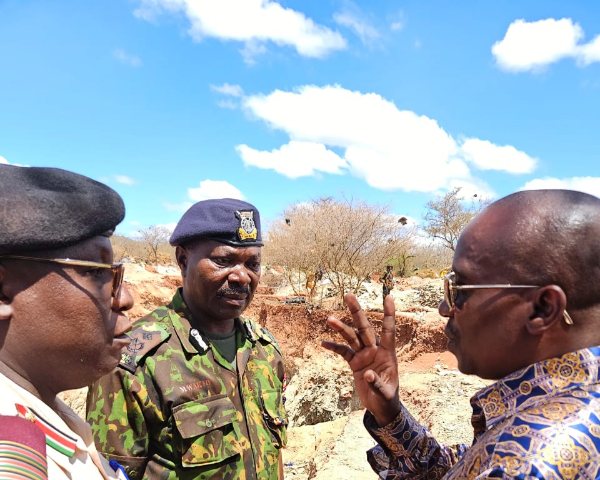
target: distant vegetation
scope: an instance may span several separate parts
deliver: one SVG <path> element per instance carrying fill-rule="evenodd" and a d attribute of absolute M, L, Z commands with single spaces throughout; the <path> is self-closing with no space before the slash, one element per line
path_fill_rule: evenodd
<path fill-rule="evenodd" d="M 470 202 L 465 200 L 461 195 L 461 187 L 457 187 L 446 194 L 428 202 L 425 216 L 423 229 L 429 236 L 442 242 L 442 245 L 454 251 L 460 234 L 473 217 L 491 203 L 491 200 L 479 197 L 475 194 L 470 200 Z"/>
<path fill-rule="evenodd" d="M 392 265 L 397 277 L 416 275 L 433 277 L 450 268 L 457 239 L 469 221 L 491 202 L 475 197 L 466 201 L 460 197 L 460 188 L 455 188 L 446 194 L 428 202 L 421 233 L 416 226 L 407 225 L 407 218 L 391 215 L 389 206 L 368 203 L 362 200 L 323 198 L 288 206 L 264 232 L 263 265 L 276 265 L 282 267 L 287 280 L 292 285 L 313 283 L 327 277 L 342 299 L 345 293 L 358 291 L 363 282 L 370 280 L 372 274 L 384 271 L 387 264 Z M 139 231 L 136 239 L 114 234 L 112 241 L 116 261 L 127 259 L 138 262 L 176 265 L 174 250 L 168 243 L 170 231 L 160 226 L 153 226 Z"/>
<path fill-rule="evenodd" d="M 175 254 L 174 256 L 175 249 L 169 245 L 165 238 L 154 247 L 147 241 L 140 237 L 137 239 L 119 235 L 112 235 L 111 242 L 113 246 L 115 261 L 121 261 L 127 259 L 134 262 L 147 264 L 158 263 L 168 265 L 176 265 Z"/>
<path fill-rule="evenodd" d="M 415 228 L 404 225 L 397 216 L 391 215 L 388 206 L 369 204 L 361 200 L 338 200 L 328 197 L 290 206 L 283 213 L 280 219 L 274 223 L 268 231 L 264 254 L 264 262 L 287 267 L 285 271 L 289 277 L 290 283 L 297 283 L 299 279 L 291 278 L 296 275 L 309 279 L 322 275 L 328 279 L 338 293 L 341 303 L 345 294 L 349 292 L 356 293 L 363 283 L 368 280 L 373 272 L 379 270 L 391 260 L 405 255 L 414 245 Z"/>

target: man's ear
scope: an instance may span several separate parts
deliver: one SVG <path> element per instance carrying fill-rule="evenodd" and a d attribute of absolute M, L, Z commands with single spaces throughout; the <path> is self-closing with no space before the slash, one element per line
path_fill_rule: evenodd
<path fill-rule="evenodd" d="M 189 252 L 183 247 L 177 245 L 176 249 L 175 254 L 178 265 L 181 271 L 182 277 L 185 278 L 187 273 L 188 259 Z"/>
<path fill-rule="evenodd" d="M 563 320 L 567 302 L 566 295 L 560 286 L 554 285 L 549 285 L 538 289 L 533 299 L 534 307 L 534 312 L 526 325 L 529 333 L 532 335 L 541 335 L 557 323 Z"/>
<path fill-rule="evenodd" d="M 0 264 L 0 321 L 5 320 L 10 320 L 13 315 L 13 310 L 12 297 L 9 293 L 9 290 L 7 282 L 7 272 L 5 268 Z"/>

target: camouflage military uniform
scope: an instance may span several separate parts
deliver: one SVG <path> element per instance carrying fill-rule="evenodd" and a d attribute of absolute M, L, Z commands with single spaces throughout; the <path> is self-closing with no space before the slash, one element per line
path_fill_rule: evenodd
<path fill-rule="evenodd" d="M 386 296 L 390 293 L 393 288 L 394 284 L 393 272 L 388 270 L 384 274 L 382 278 L 383 284 L 383 298 L 385 299 Z"/>
<path fill-rule="evenodd" d="M 242 479 L 273 480 L 278 478 L 279 449 L 286 444 L 284 398 L 284 366 L 279 348 L 271 334 L 253 321 L 236 319 L 237 341 L 237 373 L 210 343 L 190 326 L 191 315 L 178 291 L 169 305 L 159 308 L 134 324 L 131 344 L 124 354 L 119 367 L 91 387 L 88 399 L 88 420 L 92 426 L 97 446 L 105 454 L 123 464 L 132 479 Z"/>

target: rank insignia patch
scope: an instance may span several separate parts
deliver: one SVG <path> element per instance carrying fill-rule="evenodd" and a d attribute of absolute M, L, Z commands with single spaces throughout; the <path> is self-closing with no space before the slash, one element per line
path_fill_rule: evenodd
<path fill-rule="evenodd" d="M 238 230 L 238 236 L 241 241 L 256 240 L 258 232 L 254 220 L 254 211 L 236 211 L 235 214 L 238 219 L 240 223 Z"/>

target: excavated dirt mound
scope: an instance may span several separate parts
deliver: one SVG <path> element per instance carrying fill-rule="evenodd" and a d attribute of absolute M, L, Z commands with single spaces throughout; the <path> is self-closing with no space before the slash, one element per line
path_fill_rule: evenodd
<path fill-rule="evenodd" d="M 321 340 L 341 341 L 339 335 L 327 326 L 326 319 L 332 315 L 350 326 L 352 322 L 350 314 L 346 311 L 310 310 L 303 306 L 275 305 L 268 303 L 261 303 L 259 308 L 257 320 L 276 337 L 282 349 L 288 356 L 304 358 L 306 348 L 320 344 Z M 396 320 L 396 346 L 402 359 L 410 360 L 423 353 L 434 352 L 441 352 L 446 350 L 447 341 L 443 332 L 445 324 L 444 320 L 436 314 L 426 316 L 422 320 L 397 313 Z M 375 329 L 378 336 L 381 332 L 383 314 L 375 312 L 366 312 L 369 320 Z M 245 313 L 249 316 L 256 318 L 256 306 Z"/>
<path fill-rule="evenodd" d="M 354 391 L 352 375 L 346 365 L 334 358 L 323 357 L 320 361 L 316 362 L 312 359 L 307 360 L 292 358 L 295 373 L 289 382 L 286 392 L 286 409 L 291 427 L 296 426 L 313 425 L 338 419 L 347 416 L 352 412 L 363 408 Z"/>

